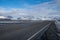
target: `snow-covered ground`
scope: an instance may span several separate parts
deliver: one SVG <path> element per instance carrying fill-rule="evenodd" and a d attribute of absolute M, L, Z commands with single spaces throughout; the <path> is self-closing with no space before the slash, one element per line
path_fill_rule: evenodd
<path fill-rule="evenodd" d="M 57 28 L 60 29 L 60 21 L 56 21 L 55 23 Z"/>
<path fill-rule="evenodd" d="M 57 21 L 55 22 L 57 30 L 57 35 L 60 36 L 60 21 L 55 20 Z"/>
<path fill-rule="evenodd" d="M 57 30 L 58 31 L 60 32 L 60 21 L 57 21 L 55 22 Z"/>

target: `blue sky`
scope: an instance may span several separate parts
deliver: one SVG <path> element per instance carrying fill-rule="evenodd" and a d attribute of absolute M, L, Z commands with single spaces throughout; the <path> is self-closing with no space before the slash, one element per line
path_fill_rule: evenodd
<path fill-rule="evenodd" d="M 13 7 L 17 8 L 24 7 L 24 4 L 35 5 L 40 4 L 45 2 L 49 2 L 53 0 L 0 0 L 0 6 L 5 7 Z"/>
<path fill-rule="evenodd" d="M 53 15 L 51 14 L 56 15 L 54 14 L 59 15 L 60 13 L 60 0 L 0 0 L 0 15 L 5 16 L 9 16 L 10 15 L 16 18 L 17 17 L 19 17 L 21 15 L 26 15 L 38 17 L 41 16 Z"/>

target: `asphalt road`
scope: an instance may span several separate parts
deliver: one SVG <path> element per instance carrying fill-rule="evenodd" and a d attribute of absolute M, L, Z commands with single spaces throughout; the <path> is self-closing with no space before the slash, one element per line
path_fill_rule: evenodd
<path fill-rule="evenodd" d="M 36 33 L 38 31 L 45 26 L 51 22 L 49 21 L 35 21 L 37 22 L 33 21 L 35 22 L 25 22 L 17 24 L 0 24 L 0 40 L 26 40 Z"/>

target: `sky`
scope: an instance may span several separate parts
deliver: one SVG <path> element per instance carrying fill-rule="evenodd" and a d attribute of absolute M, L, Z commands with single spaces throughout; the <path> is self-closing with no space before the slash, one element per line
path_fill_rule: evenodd
<path fill-rule="evenodd" d="M 60 13 L 60 0 L 0 0 L 0 16 L 12 16 L 16 18 L 22 16 L 20 15 L 24 15 L 28 16 L 26 15 L 38 17 L 41 16 L 49 16 L 54 15 L 54 16 L 58 15 L 59 17 Z"/>

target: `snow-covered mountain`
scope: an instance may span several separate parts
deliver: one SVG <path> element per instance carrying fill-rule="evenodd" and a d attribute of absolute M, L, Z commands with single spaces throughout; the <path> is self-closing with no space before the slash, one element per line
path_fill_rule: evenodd
<path fill-rule="evenodd" d="M 37 17 L 36 16 L 24 15 L 20 15 L 20 16 L 14 19 L 14 17 L 10 16 L 5 16 L 7 17 L 3 16 L 0 16 L 0 18 L 4 18 L 14 20 L 60 20 L 60 16 L 56 15 L 52 16 L 53 15 L 49 16 L 43 16 L 45 17 L 41 16 Z"/>
<path fill-rule="evenodd" d="M 19 15 L 21 16 L 16 19 L 21 20 L 40 20 L 42 18 L 34 16 L 24 15 Z"/>

